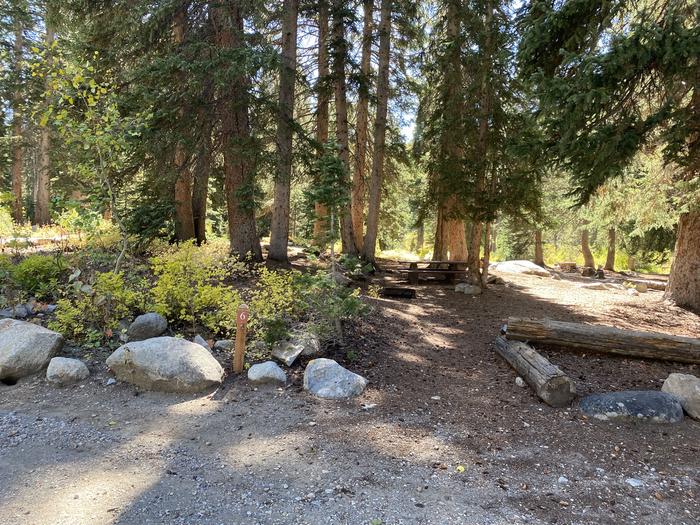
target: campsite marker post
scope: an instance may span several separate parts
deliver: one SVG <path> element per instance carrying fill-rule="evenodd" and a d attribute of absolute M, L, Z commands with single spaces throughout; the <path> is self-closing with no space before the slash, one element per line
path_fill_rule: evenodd
<path fill-rule="evenodd" d="M 236 322 L 237 326 L 233 366 L 234 373 L 239 374 L 243 372 L 245 350 L 247 331 L 247 324 L 249 317 L 249 307 L 242 303 L 237 310 Z"/>

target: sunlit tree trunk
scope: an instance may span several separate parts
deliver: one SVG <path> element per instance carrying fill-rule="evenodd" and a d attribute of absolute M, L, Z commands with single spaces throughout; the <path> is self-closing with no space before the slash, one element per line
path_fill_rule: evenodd
<path fill-rule="evenodd" d="M 39 157 L 35 196 L 34 217 L 33 223 L 40 226 L 46 225 L 50 223 L 50 187 L 51 165 L 51 129 L 48 123 L 41 127 L 39 141 Z M 54 39 L 54 31 L 48 7 L 45 20 L 46 28 L 45 40 L 47 52 L 47 57 L 51 56 Z M 47 92 L 52 88 L 47 77 L 45 88 Z"/>
<path fill-rule="evenodd" d="M 14 57 L 15 62 L 14 64 L 17 84 L 14 92 L 12 109 L 13 113 L 12 126 L 12 158 L 11 175 L 12 197 L 12 214 L 15 222 L 20 223 L 24 221 L 23 208 L 23 194 L 22 190 L 23 178 L 22 176 L 24 155 L 23 132 L 21 108 L 23 99 L 22 96 L 22 91 L 20 87 L 23 49 L 23 29 L 22 24 L 18 21 L 15 28 Z"/>
<path fill-rule="evenodd" d="M 255 145 L 251 137 L 249 117 L 249 82 L 245 72 L 238 72 L 229 87 L 221 94 L 220 120 L 221 124 L 221 142 L 223 150 L 225 181 L 225 192 L 227 205 L 230 247 L 232 254 L 240 256 L 248 256 L 254 261 L 262 261 L 262 253 L 255 222 L 255 202 L 243 196 L 252 193 L 254 182 L 254 153 Z M 243 50 L 244 46 L 244 19 L 241 0 L 230 0 L 212 10 L 217 43 L 221 50 L 226 52 Z"/>
<path fill-rule="evenodd" d="M 174 194 L 175 206 L 175 237 L 179 242 L 195 238 L 192 204 L 192 174 L 184 141 L 178 140 L 175 146 L 174 160 L 175 176 Z M 185 9 L 179 9 L 175 14 L 173 25 L 173 35 L 175 46 L 180 47 L 184 42 L 187 25 L 187 17 Z M 182 122 L 185 117 L 185 111 L 183 107 L 178 112 L 178 118 L 181 124 L 180 130 L 184 129 Z"/>
<path fill-rule="evenodd" d="M 581 246 L 582 252 L 584 259 L 584 266 L 592 268 L 595 268 L 595 261 L 592 253 L 590 249 L 589 240 L 589 232 L 586 228 L 581 231 Z"/>
<path fill-rule="evenodd" d="M 682 214 L 679 222 L 677 238 L 669 281 L 665 297 L 679 306 L 691 309 L 700 313 L 700 210 Z"/>
<path fill-rule="evenodd" d="M 278 162 L 274 188 L 274 201 L 272 214 L 269 259 L 280 262 L 288 262 L 288 254 L 292 160 L 293 122 L 297 57 L 297 24 L 299 0 L 284 0 L 283 8 L 282 37 L 282 59 L 280 69 L 279 102 L 277 132 L 277 146 Z"/>
<path fill-rule="evenodd" d="M 349 174 L 349 144 L 347 102 L 346 79 L 345 65 L 347 52 L 347 42 L 345 32 L 345 21 L 344 12 L 346 8 L 344 0 L 333 0 L 332 34 L 333 68 L 336 117 L 336 139 L 339 149 L 339 156 L 347 173 Z M 349 255 L 357 255 L 353 230 L 351 205 L 350 201 L 340 211 L 342 251 Z"/>
<path fill-rule="evenodd" d="M 367 158 L 369 112 L 370 81 L 371 69 L 374 0 L 363 0 L 363 11 L 364 15 L 361 51 L 361 75 L 358 98 L 356 122 L 356 136 L 355 159 L 352 189 L 352 218 L 355 243 L 358 250 L 363 250 L 364 213 L 365 207 L 365 186 Z"/>
<path fill-rule="evenodd" d="M 615 264 L 616 248 L 616 232 L 615 228 L 610 228 L 608 231 L 608 246 L 606 262 L 604 268 L 606 270 L 610 271 L 614 271 Z"/>
<path fill-rule="evenodd" d="M 328 86 L 329 70 L 328 45 L 329 25 L 329 12 L 327 0 L 319 0 L 318 29 L 318 76 L 317 83 L 316 140 L 322 145 L 328 142 L 329 136 L 329 107 L 330 99 Z M 325 245 L 328 232 L 328 211 L 325 205 L 321 203 L 315 203 L 315 217 L 313 229 L 314 244 L 321 247 Z"/>
<path fill-rule="evenodd" d="M 389 91 L 391 40 L 391 14 L 392 4 L 391 0 L 382 0 L 380 12 L 379 45 L 379 64 L 377 88 L 377 104 L 373 144 L 373 151 L 367 223 L 367 232 L 364 240 L 363 253 L 364 258 L 369 261 L 374 261 L 378 231 L 384 170 L 387 119 Z"/>
<path fill-rule="evenodd" d="M 542 230 L 538 228 L 535 232 L 535 258 L 534 262 L 538 265 L 544 267 L 545 263 L 543 253 L 543 247 Z"/>

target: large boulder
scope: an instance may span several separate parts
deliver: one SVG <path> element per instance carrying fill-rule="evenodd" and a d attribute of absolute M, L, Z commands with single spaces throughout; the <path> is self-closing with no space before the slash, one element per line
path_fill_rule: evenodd
<path fill-rule="evenodd" d="M 665 381 L 662 387 L 662 391 L 676 396 L 680 401 L 683 408 L 688 415 L 695 419 L 700 420 L 700 378 L 689 374 L 671 373 Z"/>
<path fill-rule="evenodd" d="M 301 355 L 309 357 L 314 357 L 322 354 L 322 348 L 320 340 L 315 334 L 301 330 L 298 330 L 293 332 L 288 340 L 279 341 L 273 345 L 272 351 L 272 355 L 287 366 L 291 366 L 297 358 Z"/>
<path fill-rule="evenodd" d="M 167 320 L 160 314 L 151 312 L 139 316 L 132 322 L 127 331 L 128 341 L 139 341 L 157 337 L 162 335 L 167 330 L 168 326 Z"/>
<path fill-rule="evenodd" d="M 87 379 L 90 374 L 89 369 L 81 360 L 62 357 L 53 357 L 48 366 L 46 376 L 48 381 L 54 384 L 61 386 L 72 384 Z"/>
<path fill-rule="evenodd" d="M 362 393 L 367 384 L 367 380 L 361 376 L 346 369 L 333 360 L 322 358 L 309 361 L 304 374 L 304 389 L 318 397 L 328 399 L 343 399 L 353 397 Z"/>
<path fill-rule="evenodd" d="M 0 381 L 13 382 L 23 377 L 42 371 L 48 364 L 51 359 L 61 348 L 63 344 L 63 337 L 57 333 L 32 323 L 10 319 L 0 320 Z"/>
<path fill-rule="evenodd" d="M 580 408 L 587 415 L 602 420 L 620 419 L 639 420 L 645 420 L 663 423 L 677 423 L 683 419 L 683 409 L 678 398 L 668 393 L 657 391 L 621 391 L 587 396 L 580 401 Z"/>
<path fill-rule="evenodd" d="M 134 384 L 145 389 L 169 392 L 199 392 L 221 383 L 223 379 L 224 370 L 210 352 L 200 345 L 186 340 L 172 337 L 158 337 L 136 342 L 130 342 L 120 347 L 108 357 L 107 364 L 118 379 Z"/>
<path fill-rule="evenodd" d="M 273 361 L 268 361 L 266 362 L 252 365 L 248 371 L 248 379 L 255 384 L 285 384 L 287 379 L 285 372 Z"/>
<path fill-rule="evenodd" d="M 455 292 L 473 296 L 482 294 L 483 290 L 482 290 L 481 286 L 469 284 L 470 283 L 458 283 L 455 287 Z"/>
<path fill-rule="evenodd" d="M 524 260 L 515 260 L 513 261 L 506 261 L 493 264 L 490 269 L 503 273 L 524 274 L 541 276 L 546 277 L 550 277 L 550 272 L 544 268 L 530 261 Z"/>

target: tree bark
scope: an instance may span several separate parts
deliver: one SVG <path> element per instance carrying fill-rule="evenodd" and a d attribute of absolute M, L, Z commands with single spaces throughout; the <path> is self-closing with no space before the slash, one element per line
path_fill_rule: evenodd
<path fill-rule="evenodd" d="M 282 59 L 280 69 L 279 101 L 277 133 L 277 148 L 278 160 L 277 171 L 274 188 L 274 201 L 272 215 L 270 243 L 268 258 L 274 261 L 288 263 L 288 251 L 292 163 L 293 121 L 297 59 L 297 33 L 299 0 L 284 0 L 283 7 L 284 12 L 282 26 Z"/>
<path fill-rule="evenodd" d="M 488 282 L 490 261 L 491 247 L 492 225 L 491 223 L 486 223 L 484 226 L 484 254 L 483 258 L 481 262 L 481 284 L 485 288 Z"/>
<path fill-rule="evenodd" d="M 212 138 L 212 116 L 208 110 L 204 108 L 200 110 L 201 134 L 199 145 L 199 150 L 195 164 L 192 197 L 192 209 L 196 243 L 201 246 L 206 243 L 206 224 L 209 181 L 213 163 Z M 213 103 L 211 95 L 211 86 L 208 85 L 205 89 L 204 99 L 207 106 Z"/>
<path fill-rule="evenodd" d="M 14 92 L 12 109 L 13 113 L 12 126 L 13 141 L 12 142 L 12 158 L 11 175 L 12 197 L 12 210 L 13 220 L 17 223 L 22 223 L 24 219 L 23 210 L 23 194 L 22 190 L 23 178 L 22 174 L 23 170 L 24 151 L 21 107 L 22 103 L 21 76 L 23 45 L 23 29 L 21 22 L 17 21 L 15 29 L 14 56 L 14 62 L 16 87 Z"/>
<path fill-rule="evenodd" d="M 535 258 L 534 262 L 538 265 L 544 267 L 545 265 L 543 253 L 543 249 L 542 230 L 538 228 L 535 232 Z"/>
<path fill-rule="evenodd" d="M 615 228 L 608 228 L 608 246 L 606 262 L 604 268 L 606 270 L 610 271 L 614 271 L 615 264 L 616 248 L 616 232 Z"/>
<path fill-rule="evenodd" d="M 416 252 L 419 253 L 421 252 L 424 246 L 425 242 L 425 224 L 423 219 L 420 219 L 416 227 Z"/>
<path fill-rule="evenodd" d="M 496 340 L 496 352 L 510 364 L 530 386 L 543 401 L 554 407 L 564 407 L 570 405 L 576 394 L 575 383 L 560 369 L 554 365 L 530 346 L 522 342 L 510 341 L 500 335 Z"/>
<path fill-rule="evenodd" d="M 39 148 L 39 163 L 36 185 L 34 213 L 34 218 L 33 223 L 39 226 L 43 226 L 50 223 L 50 187 L 51 165 L 51 128 L 48 123 L 40 128 Z M 50 14 L 47 7 L 45 22 L 46 31 L 45 38 L 47 56 L 51 56 L 54 39 L 54 31 Z M 50 83 L 47 77 L 45 86 L 47 93 L 51 88 Z M 47 101 L 46 106 L 51 102 Z"/>
<path fill-rule="evenodd" d="M 378 231 L 382 189 L 383 183 L 389 91 L 391 40 L 391 24 L 392 0 L 381 0 L 379 38 L 379 64 L 377 88 L 377 104 L 373 144 L 373 151 L 367 222 L 367 232 L 364 240 L 363 253 L 365 260 L 375 262 L 376 243 Z"/>
<path fill-rule="evenodd" d="M 352 188 L 352 202 L 351 206 L 354 238 L 357 250 L 363 250 L 364 213 L 365 205 L 367 151 L 368 139 L 369 105 L 372 46 L 374 0 L 363 0 L 363 11 L 364 15 L 361 54 L 361 76 L 359 88 L 357 108 L 355 160 Z"/>
<path fill-rule="evenodd" d="M 176 178 L 174 188 L 175 212 L 175 236 L 178 241 L 186 241 L 195 237 L 192 203 L 192 175 L 188 155 L 184 141 L 178 140 L 175 145 L 174 164 Z M 179 48 L 184 42 L 187 25 L 187 16 L 185 8 L 180 8 L 175 14 L 173 22 L 173 35 L 175 46 Z M 184 128 L 183 123 L 186 113 L 184 108 L 179 108 L 178 115 L 181 133 Z M 179 74 L 181 85 L 185 79 Z"/>
<path fill-rule="evenodd" d="M 230 247 L 232 254 L 242 257 L 248 256 L 254 261 L 262 261 L 262 253 L 255 222 L 255 203 L 244 195 L 251 194 L 254 183 L 254 153 L 255 145 L 251 137 L 249 118 L 249 81 L 245 72 L 239 72 L 233 80 L 229 89 L 221 95 L 222 106 L 220 110 L 221 130 L 221 141 L 223 149 L 225 181 L 225 191 L 227 204 Z M 224 51 L 244 49 L 244 18 L 241 0 L 229 0 L 213 10 L 213 15 L 217 44 Z"/>
<path fill-rule="evenodd" d="M 700 210 L 682 214 L 679 223 L 675 251 L 668 285 L 665 297 L 679 306 L 693 310 L 700 313 Z"/>
<path fill-rule="evenodd" d="M 595 268 L 595 261 L 589 245 L 589 232 L 586 228 L 581 231 L 581 247 L 584 259 L 584 266 L 586 267 Z"/>
<path fill-rule="evenodd" d="M 445 237 L 445 221 L 443 217 L 444 205 L 439 205 L 436 215 L 436 228 L 433 248 L 432 259 L 439 261 L 447 259 L 447 243 Z"/>
<path fill-rule="evenodd" d="M 318 27 L 318 77 L 316 86 L 317 96 L 316 129 L 316 139 L 321 147 L 329 141 L 329 107 L 330 99 L 328 87 L 329 69 L 328 44 L 329 26 L 329 12 L 327 0 L 319 0 Z M 328 211 L 326 205 L 316 202 L 315 207 L 315 217 L 313 231 L 314 245 L 321 247 L 325 246 L 329 228 L 328 221 Z"/>
<path fill-rule="evenodd" d="M 339 156 L 348 175 L 349 173 L 349 145 L 345 64 L 347 52 L 347 42 L 345 34 L 345 18 L 343 14 L 345 9 L 345 2 L 341 0 L 333 0 L 332 35 L 334 89 L 336 116 L 336 139 L 339 149 Z M 343 252 L 349 255 L 357 255 L 353 230 L 351 204 L 351 200 L 340 210 L 341 228 L 341 239 Z"/>
<path fill-rule="evenodd" d="M 566 350 L 571 348 L 596 351 L 618 355 L 692 363 L 700 363 L 700 340 L 695 338 L 673 336 L 659 333 L 620 329 L 615 327 L 564 322 L 545 319 L 531 319 L 509 318 L 506 329 L 508 339 L 555 345 L 559 348 Z"/>

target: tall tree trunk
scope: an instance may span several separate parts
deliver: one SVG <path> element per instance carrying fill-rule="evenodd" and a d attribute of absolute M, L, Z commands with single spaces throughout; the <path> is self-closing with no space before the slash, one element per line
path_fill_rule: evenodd
<path fill-rule="evenodd" d="M 484 47 L 485 55 L 483 62 L 480 82 L 479 105 L 480 109 L 477 146 L 479 154 L 479 159 L 477 169 L 477 176 L 474 189 L 477 198 L 481 198 L 487 190 L 487 176 L 489 172 L 489 153 L 490 123 L 492 119 L 492 87 L 490 83 L 490 77 L 492 73 L 493 37 L 492 23 L 494 14 L 494 5 L 488 0 L 484 20 L 486 35 Z M 471 234 L 467 268 L 470 281 L 481 284 L 482 280 L 480 273 L 480 257 L 483 228 L 483 214 L 478 214 L 475 218 Z"/>
<path fill-rule="evenodd" d="M 436 215 L 436 228 L 433 248 L 432 259 L 439 261 L 447 259 L 447 245 L 445 233 L 444 205 L 439 205 Z"/>
<path fill-rule="evenodd" d="M 392 0 L 381 0 L 379 38 L 379 52 L 377 92 L 377 104 L 373 144 L 373 152 L 367 223 L 367 232 L 364 240 L 363 255 L 366 260 L 374 262 L 376 248 L 383 181 L 388 105 L 390 69 Z"/>
<path fill-rule="evenodd" d="M 199 110 L 201 126 L 201 135 L 199 143 L 199 149 L 195 164 L 192 197 L 192 209 L 196 242 L 200 246 L 206 242 L 206 224 L 209 180 L 213 165 L 212 136 L 212 115 L 207 109 L 203 108 Z M 205 89 L 204 99 L 207 105 L 212 103 L 210 84 Z"/>
<path fill-rule="evenodd" d="M 336 139 L 339 149 L 339 155 L 345 170 L 349 175 L 349 146 L 345 65 L 347 52 L 347 42 L 345 32 L 345 21 L 344 12 L 346 8 L 344 0 L 333 0 L 332 35 L 334 89 L 336 116 Z M 349 255 L 357 255 L 352 220 L 351 201 L 340 210 L 342 251 Z"/>
<path fill-rule="evenodd" d="M 586 228 L 581 231 L 581 247 L 584 259 L 584 266 L 588 267 L 595 268 L 595 263 L 593 255 L 590 249 L 589 242 L 589 232 Z"/>
<path fill-rule="evenodd" d="M 277 146 L 278 160 L 277 171 L 274 188 L 274 201 L 272 215 L 270 243 L 268 258 L 280 262 L 288 262 L 288 253 L 292 161 L 293 119 L 297 58 L 297 24 L 299 0 L 284 0 L 283 9 L 284 13 L 282 24 L 282 59 L 280 69 L 279 102 L 277 133 Z"/>
<path fill-rule="evenodd" d="M 491 223 L 486 223 L 484 226 L 484 255 L 482 261 L 481 278 L 482 282 L 481 283 L 484 288 L 487 284 L 490 263 L 491 245 L 492 227 Z"/>
<path fill-rule="evenodd" d="M 329 109 L 330 97 L 328 88 L 329 70 L 328 44 L 329 26 L 329 12 L 327 0 L 319 0 L 318 27 L 318 76 L 316 89 L 317 93 L 316 131 L 316 140 L 322 146 L 328 142 L 329 136 Z M 315 217 L 313 231 L 314 245 L 321 247 L 325 245 L 328 232 L 328 209 L 324 204 L 316 202 L 315 207 Z"/>
<path fill-rule="evenodd" d="M 363 8 L 364 16 L 361 52 L 361 74 L 357 107 L 355 162 L 352 187 L 352 202 L 351 206 L 354 238 L 358 251 L 364 249 L 363 244 L 365 197 L 365 186 L 367 159 L 369 113 L 369 101 L 371 81 L 370 77 L 371 73 L 372 43 L 374 0 L 363 0 Z"/>
<path fill-rule="evenodd" d="M 189 160 L 184 141 L 178 140 L 175 146 L 174 160 L 175 176 L 174 194 L 175 208 L 175 237 L 179 242 L 195 238 L 192 204 L 192 175 Z M 173 35 L 175 46 L 179 48 L 184 42 L 187 25 L 187 15 L 185 9 L 181 7 L 175 14 L 173 25 Z M 185 108 L 180 108 L 178 115 L 180 132 L 184 131 Z M 184 84 L 184 79 L 180 73 L 180 82 Z"/>
<path fill-rule="evenodd" d="M 23 211 L 22 176 L 24 155 L 23 132 L 21 108 L 22 103 L 21 76 L 23 45 L 23 28 L 21 22 L 17 21 L 15 29 L 14 56 L 15 63 L 14 64 L 17 85 L 14 92 L 12 109 L 13 113 L 12 126 L 12 132 L 13 136 L 12 147 L 11 183 L 12 187 L 12 213 L 14 221 L 18 223 L 22 223 L 24 219 Z"/>
<path fill-rule="evenodd" d="M 608 233 L 608 245 L 607 256 L 605 265 L 604 269 L 610 271 L 614 271 L 615 264 L 616 248 L 616 232 L 615 228 L 609 228 Z"/>
<path fill-rule="evenodd" d="M 535 258 L 534 262 L 538 265 L 544 267 L 545 265 L 543 253 L 543 247 L 542 230 L 538 228 L 535 232 Z"/>
<path fill-rule="evenodd" d="M 220 110 L 221 128 L 221 142 L 223 149 L 225 181 L 225 192 L 227 205 L 230 247 L 232 254 L 243 257 L 248 256 L 254 261 L 262 261 L 262 252 L 256 228 L 254 203 L 244 197 L 245 193 L 249 195 L 254 184 L 254 153 L 255 145 L 251 137 L 249 118 L 249 81 L 245 72 L 238 72 L 230 86 L 221 96 L 222 106 Z M 212 11 L 218 47 L 225 52 L 240 51 L 245 47 L 244 36 L 244 17 L 241 0 L 229 0 Z"/>
<path fill-rule="evenodd" d="M 445 125 L 441 138 L 441 149 L 451 169 L 457 169 L 461 165 L 463 153 L 463 147 L 461 143 L 463 122 L 462 78 L 460 24 L 459 17 L 460 3 L 456 0 L 449 0 L 448 5 L 448 14 L 447 29 L 450 48 L 449 54 L 450 69 L 446 74 L 445 111 L 447 112 Z M 440 188 L 441 250 L 438 257 L 433 253 L 433 260 L 439 260 L 447 258 L 451 260 L 465 260 L 468 254 L 465 227 L 461 204 L 455 195 L 448 193 L 445 188 Z"/>
<path fill-rule="evenodd" d="M 51 129 L 48 123 L 40 128 L 39 148 L 39 163 L 36 184 L 34 214 L 34 218 L 33 223 L 40 226 L 46 225 L 50 223 L 50 186 L 51 164 Z M 45 22 L 46 30 L 45 39 L 47 56 L 51 56 L 54 39 L 54 31 L 50 14 L 47 7 Z M 51 87 L 48 77 L 45 84 L 47 93 Z M 47 106 L 51 101 L 47 101 Z"/>
<path fill-rule="evenodd" d="M 700 313 L 700 210 L 682 214 L 679 223 L 674 258 L 665 297 L 679 306 L 693 310 Z"/>

